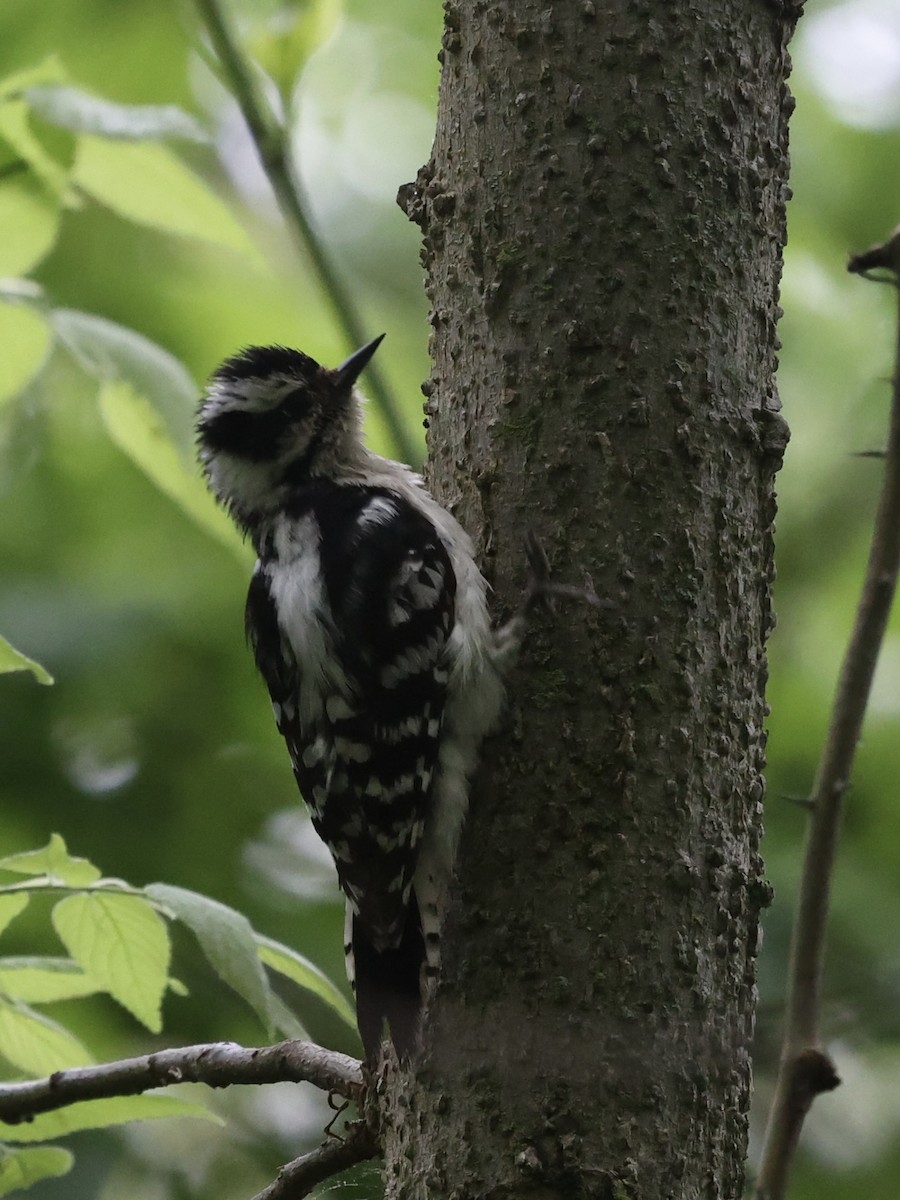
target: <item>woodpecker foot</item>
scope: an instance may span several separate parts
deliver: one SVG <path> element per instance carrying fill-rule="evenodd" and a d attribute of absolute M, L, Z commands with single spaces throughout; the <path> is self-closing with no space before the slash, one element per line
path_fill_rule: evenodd
<path fill-rule="evenodd" d="M 539 607 L 551 612 L 555 610 L 554 600 L 562 600 L 583 603 L 600 610 L 611 610 L 617 607 L 612 601 L 598 597 L 588 577 L 588 586 L 583 587 L 552 582 L 550 576 L 550 566 L 542 544 L 534 531 L 529 531 L 523 541 L 527 563 L 527 581 L 526 594 L 522 608 L 523 615 L 528 615 Z"/>
<path fill-rule="evenodd" d="M 344 1140 L 342 1136 L 334 1131 L 334 1125 L 349 1106 L 350 1101 L 343 1098 L 338 1098 L 334 1092 L 328 1092 L 327 1101 L 329 1108 L 333 1111 L 334 1115 L 324 1129 L 324 1134 L 328 1137 Z"/>

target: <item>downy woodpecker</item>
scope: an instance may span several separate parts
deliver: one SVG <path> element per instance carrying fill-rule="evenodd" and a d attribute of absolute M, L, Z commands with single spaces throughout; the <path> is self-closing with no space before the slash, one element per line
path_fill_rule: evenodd
<path fill-rule="evenodd" d="M 375 1061 L 386 1020 L 399 1057 L 408 1057 L 416 1045 L 422 1001 L 440 962 L 440 928 L 480 742 L 497 720 L 502 704 L 501 662 L 509 650 L 489 626 L 485 582 L 474 561 L 471 540 L 408 467 L 370 452 L 361 435 L 361 397 L 354 384 L 380 343 L 380 336 L 331 370 L 298 351 L 278 346 L 248 348 L 222 363 L 211 379 L 197 421 L 199 456 L 211 490 L 253 545 L 258 556 L 246 604 L 246 632 L 314 825 L 333 857 L 346 903 L 345 949 L 366 1056 Z"/>

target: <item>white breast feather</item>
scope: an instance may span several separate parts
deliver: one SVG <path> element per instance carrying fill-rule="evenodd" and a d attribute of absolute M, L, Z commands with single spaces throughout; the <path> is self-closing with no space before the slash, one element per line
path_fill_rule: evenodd
<path fill-rule="evenodd" d="M 295 520 L 280 518 L 273 531 L 275 555 L 273 564 L 267 567 L 269 587 L 276 609 L 280 631 L 289 644 L 298 664 L 301 681 L 299 711 L 301 722 L 312 721 L 321 714 L 326 697 L 348 696 L 350 688 L 332 646 L 319 552 L 319 532 L 315 518 L 310 515 Z"/>

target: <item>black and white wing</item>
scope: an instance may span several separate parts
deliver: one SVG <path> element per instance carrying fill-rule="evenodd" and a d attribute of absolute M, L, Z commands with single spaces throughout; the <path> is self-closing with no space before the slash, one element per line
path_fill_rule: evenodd
<path fill-rule="evenodd" d="M 329 488 L 305 518 L 320 537 L 292 562 L 279 558 L 262 559 L 251 583 L 247 606 L 247 629 L 259 668 L 268 685 L 279 730 L 287 742 L 296 778 L 317 831 L 331 852 L 353 916 L 351 936 L 360 1024 L 368 1053 L 377 1049 L 384 1017 L 391 1021 L 398 1052 L 404 1035 L 397 1029 L 418 1013 L 419 972 L 424 956 L 421 924 L 411 888 L 437 766 L 443 714 L 451 665 L 449 641 L 454 622 L 456 581 L 448 553 L 429 520 L 405 499 L 370 488 Z M 401 992 L 407 999 L 392 1005 L 391 992 Z"/>

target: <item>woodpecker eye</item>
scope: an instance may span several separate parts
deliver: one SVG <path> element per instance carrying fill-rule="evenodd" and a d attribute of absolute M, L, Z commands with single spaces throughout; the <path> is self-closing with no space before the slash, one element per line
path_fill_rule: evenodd
<path fill-rule="evenodd" d="M 311 407 L 311 400 L 308 388 L 304 385 L 296 388 L 283 397 L 271 411 L 289 420 L 304 419 L 308 414 Z"/>

